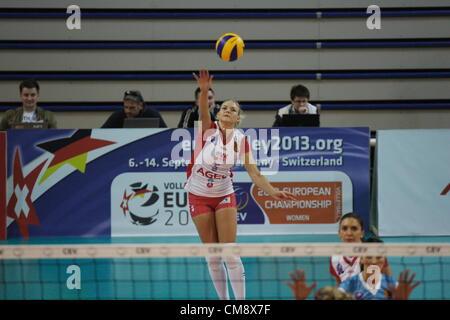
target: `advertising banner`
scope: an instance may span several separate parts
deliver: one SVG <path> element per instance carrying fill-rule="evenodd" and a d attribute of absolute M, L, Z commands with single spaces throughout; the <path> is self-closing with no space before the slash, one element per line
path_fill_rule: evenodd
<path fill-rule="evenodd" d="M 195 235 L 196 231 L 190 216 L 185 185 L 187 178 L 186 171 L 194 146 L 195 131 L 191 129 L 87 129 L 81 130 L 8 130 L 8 176 L 7 193 L 8 237 L 147 236 Z M 368 223 L 369 203 L 369 128 L 258 128 L 254 129 L 240 129 L 246 137 L 257 165 L 275 187 L 295 193 L 298 200 L 284 203 L 270 197 L 253 184 L 242 163 L 237 163 L 232 171 L 238 207 L 238 233 L 248 234 L 336 233 L 338 219 L 347 212 L 358 211 Z"/>
<path fill-rule="evenodd" d="M 6 132 L 0 132 L 0 240 L 6 239 Z"/>
<path fill-rule="evenodd" d="M 378 207 L 378 224 L 380 236 L 450 236 L 450 129 L 437 129 L 435 130 L 393 130 L 377 131 L 377 151 L 378 173 L 377 179 Z"/>

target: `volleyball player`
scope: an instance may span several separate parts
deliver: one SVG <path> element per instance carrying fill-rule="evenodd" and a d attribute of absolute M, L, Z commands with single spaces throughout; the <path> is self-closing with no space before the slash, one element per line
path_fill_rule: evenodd
<path fill-rule="evenodd" d="M 363 270 L 358 274 L 352 276 L 340 284 L 339 289 L 354 296 L 358 300 L 383 300 L 387 299 L 404 300 L 408 299 L 412 292 L 421 283 L 419 282 L 413 283 L 415 276 L 415 272 L 409 277 L 409 269 L 404 272 L 400 272 L 399 280 L 397 283 L 392 276 L 377 272 L 373 269 L 374 265 L 380 271 L 384 266 L 386 261 L 384 256 L 379 256 L 375 257 L 371 256 L 361 257 L 361 263 Z"/>
<path fill-rule="evenodd" d="M 359 256 L 349 256 L 333 255 L 330 260 L 330 272 L 336 279 L 336 286 L 338 286 L 344 281 L 354 275 L 360 273 L 360 260 Z M 339 229 L 338 234 L 341 241 L 349 243 L 358 243 L 363 241 L 364 232 L 363 225 L 363 221 L 359 215 L 352 212 L 344 215 L 339 222 Z"/>
<path fill-rule="evenodd" d="M 409 274 L 409 269 L 400 273 L 398 282 L 395 281 L 393 277 L 376 271 L 376 269 L 380 270 L 385 264 L 385 256 L 379 256 L 375 257 L 369 256 L 361 257 L 362 271 L 357 274 L 350 277 L 341 283 L 338 288 L 333 289 L 329 286 L 321 289 L 315 294 L 315 299 L 326 300 L 350 300 L 354 299 L 361 300 L 405 300 L 409 298 L 415 288 L 420 285 L 420 282 L 413 283 L 415 277 L 415 273 Z M 291 290 L 293 295 L 296 300 L 305 300 L 317 286 L 316 282 L 309 286 L 307 285 L 305 272 L 300 268 L 290 273 L 291 282 L 285 281 Z M 345 295 L 340 295 L 336 289 L 340 290 Z M 327 292 L 334 294 L 325 294 Z"/>
<path fill-rule="evenodd" d="M 235 243 L 237 230 L 237 214 L 236 199 L 233 187 L 233 175 L 231 169 L 238 158 L 242 160 L 246 169 L 254 184 L 276 199 L 281 200 L 295 200 L 295 196 L 291 193 L 275 189 L 259 171 L 252 157 L 249 145 L 242 133 L 234 129 L 240 122 L 241 109 L 237 101 L 229 100 L 223 102 L 216 116 L 218 121 L 214 122 L 210 118 L 208 106 L 208 91 L 212 86 L 213 76 L 206 70 L 200 70 L 199 75 L 192 73 L 200 89 L 199 106 L 201 134 L 196 137 L 194 152 L 190 164 L 187 169 L 187 182 L 185 187 L 188 192 L 189 209 L 202 243 Z M 206 257 L 207 265 L 217 293 L 220 299 L 229 299 L 228 284 L 228 277 L 236 299 L 245 299 L 245 277 L 243 265 L 239 256 L 229 256 L 227 257 Z"/>
<path fill-rule="evenodd" d="M 339 286 L 344 281 L 350 277 L 357 274 L 361 271 L 360 264 L 360 256 L 346 256 L 336 255 L 331 257 L 329 266 L 330 272 L 336 279 L 336 285 Z M 339 230 L 338 234 L 342 242 L 353 243 L 367 242 L 363 240 L 364 235 L 363 220 L 357 213 L 352 212 L 344 215 L 339 222 Z M 385 259 L 385 264 L 382 269 L 382 273 L 388 275 L 393 275 L 388 264 L 387 259 Z M 373 238 L 366 241 L 369 242 L 375 242 Z"/>

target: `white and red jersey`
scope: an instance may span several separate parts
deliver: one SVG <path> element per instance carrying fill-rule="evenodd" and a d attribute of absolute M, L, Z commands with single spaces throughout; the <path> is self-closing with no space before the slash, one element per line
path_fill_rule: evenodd
<path fill-rule="evenodd" d="M 361 272 L 360 261 L 360 256 L 354 256 L 352 257 L 348 256 L 332 256 L 330 259 L 330 273 L 338 280 L 342 282 L 351 277 Z"/>
<path fill-rule="evenodd" d="M 203 140 L 200 134 L 195 141 L 195 148 L 190 163 L 187 168 L 187 182 L 185 188 L 188 192 L 199 196 L 208 197 L 219 197 L 234 193 L 232 169 L 238 159 L 243 159 L 243 155 L 250 150 L 248 143 L 243 134 L 237 130 L 231 130 L 224 142 L 217 122 L 212 122 L 210 129 L 203 133 L 204 137 Z"/>

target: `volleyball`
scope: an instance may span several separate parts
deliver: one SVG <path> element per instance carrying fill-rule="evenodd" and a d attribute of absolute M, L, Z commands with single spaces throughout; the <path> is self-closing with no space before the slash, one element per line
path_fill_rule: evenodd
<path fill-rule="evenodd" d="M 226 33 L 219 38 L 216 43 L 216 51 L 220 58 L 225 61 L 230 62 L 234 61 L 240 58 L 243 54 L 245 45 L 243 39 L 239 35 L 232 33 Z"/>

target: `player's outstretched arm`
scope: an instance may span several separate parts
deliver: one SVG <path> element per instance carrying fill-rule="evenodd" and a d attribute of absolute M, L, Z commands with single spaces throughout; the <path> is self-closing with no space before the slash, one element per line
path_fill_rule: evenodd
<path fill-rule="evenodd" d="M 193 73 L 194 78 L 195 78 L 200 89 L 199 98 L 199 119 L 202 124 L 202 132 L 210 128 L 211 122 L 208 103 L 208 92 L 212 85 L 213 76 L 209 74 L 208 70 L 203 69 L 199 71 L 199 75 Z"/>

